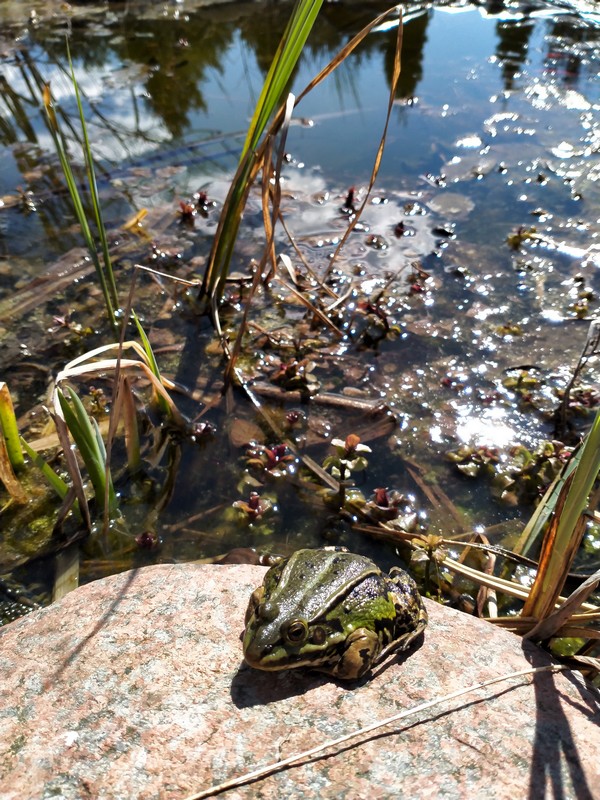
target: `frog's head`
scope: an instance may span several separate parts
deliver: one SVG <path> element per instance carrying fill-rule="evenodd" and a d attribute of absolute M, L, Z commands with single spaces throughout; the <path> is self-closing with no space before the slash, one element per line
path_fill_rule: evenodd
<path fill-rule="evenodd" d="M 246 625 L 243 637 L 244 658 L 250 666 L 264 670 L 279 670 L 303 666 L 317 667 L 335 660 L 343 648 L 344 636 L 341 629 L 323 620 L 314 623 L 304 615 L 301 610 L 292 608 L 285 604 L 281 605 L 276 598 L 266 599 L 264 585 L 255 590 L 251 598 L 246 615 Z"/>

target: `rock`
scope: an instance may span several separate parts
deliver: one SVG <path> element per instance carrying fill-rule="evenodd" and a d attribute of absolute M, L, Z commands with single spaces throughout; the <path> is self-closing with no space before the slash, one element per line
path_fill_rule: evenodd
<path fill-rule="evenodd" d="M 86 585 L 50 607 L 36 611 L 0 630 L 0 798 L 4 800 L 81 799 L 175 800 L 445 694 L 511 672 L 552 663 L 544 652 L 491 624 L 429 602 L 430 621 L 422 646 L 387 662 L 371 680 L 358 685 L 336 683 L 317 673 L 302 671 L 263 673 L 242 665 L 239 636 L 249 593 L 262 581 L 264 567 L 168 565 L 128 572 Z M 385 798 L 392 797 L 439 798 L 600 797 L 600 696 L 576 673 L 544 673 L 503 682 L 425 711 L 342 747 L 326 758 L 309 760 L 223 795 L 228 798 Z"/>

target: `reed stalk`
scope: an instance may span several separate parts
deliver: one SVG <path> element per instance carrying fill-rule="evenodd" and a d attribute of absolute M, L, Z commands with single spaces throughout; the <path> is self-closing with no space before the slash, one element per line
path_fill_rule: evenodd
<path fill-rule="evenodd" d="M 7 455 L 11 465 L 14 470 L 19 471 L 24 465 L 24 460 L 14 408 L 8 387 L 4 381 L 0 381 L 0 431 L 4 439 Z"/>
<path fill-rule="evenodd" d="M 90 194 L 97 234 L 103 256 L 103 264 L 99 258 L 97 245 L 85 210 L 84 203 L 73 172 L 65 138 L 59 126 L 49 82 L 45 84 L 43 91 L 43 103 L 49 130 L 52 137 L 71 199 L 74 211 L 101 288 L 109 321 L 116 334 L 118 329 L 114 310 L 118 307 L 118 295 L 109 250 L 108 240 L 100 206 L 92 154 L 79 91 L 67 43 L 68 58 L 83 135 L 83 153 L 86 166 L 88 187 Z"/>
<path fill-rule="evenodd" d="M 252 184 L 260 166 L 260 159 L 257 148 L 268 124 L 276 109 L 280 104 L 302 51 L 322 5 L 323 0 L 297 0 L 267 75 L 250 124 L 237 169 L 225 202 L 200 291 L 201 308 L 205 312 L 211 309 L 222 297 L 244 208 Z"/>

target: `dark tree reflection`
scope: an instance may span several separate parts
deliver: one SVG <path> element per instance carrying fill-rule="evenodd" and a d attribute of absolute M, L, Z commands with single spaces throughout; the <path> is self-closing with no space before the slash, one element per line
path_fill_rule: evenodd
<path fill-rule="evenodd" d="M 418 85 L 423 76 L 423 60 L 425 47 L 427 40 L 427 28 L 433 12 L 429 9 L 409 20 L 404 26 L 402 48 L 402 67 L 397 90 L 397 98 L 411 98 L 416 94 Z M 391 30 L 388 35 L 384 47 L 384 67 L 387 80 L 390 86 L 392 78 L 396 44 L 396 30 Z"/>
<path fill-rule="evenodd" d="M 498 58 L 502 65 L 502 71 L 503 83 L 505 90 L 512 90 L 515 85 L 515 79 L 526 60 L 529 45 L 529 41 L 534 29 L 534 24 L 527 20 L 500 22 L 495 26 L 499 40 L 496 52 Z"/>

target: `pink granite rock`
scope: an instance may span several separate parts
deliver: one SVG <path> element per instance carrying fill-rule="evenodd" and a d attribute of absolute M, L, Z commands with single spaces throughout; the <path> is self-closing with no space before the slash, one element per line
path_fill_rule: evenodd
<path fill-rule="evenodd" d="M 485 622 L 428 602 L 430 621 L 422 647 L 388 664 L 363 685 L 341 685 L 309 671 L 262 673 L 242 665 L 239 636 L 249 593 L 262 581 L 263 567 L 178 565 L 152 567 L 122 574 L 84 586 L 49 608 L 32 613 L 0 630 L 0 799 L 176 800 L 259 766 L 290 755 L 456 689 L 528 667 L 551 663 L 546 654 Z M 224 795 L 229 798 L 543 798 L 600 798 L 600 699 L 576 673 L 546 674 L 513 679 L 421 713 L 323 759 L 310 760 Z"/>

